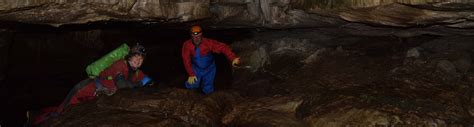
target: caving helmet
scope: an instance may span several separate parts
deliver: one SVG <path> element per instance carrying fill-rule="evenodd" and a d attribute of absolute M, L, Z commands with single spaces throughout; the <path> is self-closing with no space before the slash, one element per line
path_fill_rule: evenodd
<path fill-rule="evenodd" d="M 130 49 L 128 54 L 126 58 L 127 60 L 132 57 L 136 55 L 141 55 L 139 56 L 145 57 L 146 55 L 146 51 L 145 47 L 141 45 L 138 43 L 131 48 Z"/>
<path fill-rule="evenodd" d="M 190 29 L 190 33 L 193 35 L 197 35 L 202 32 L 202 28 L 198 25 L 193 25 Z"/>

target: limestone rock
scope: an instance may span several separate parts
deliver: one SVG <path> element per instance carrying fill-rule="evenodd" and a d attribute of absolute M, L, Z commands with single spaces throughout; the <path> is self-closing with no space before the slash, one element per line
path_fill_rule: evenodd
<path fill-rule="evenodd" d="M 305 119 L 314 127 L 325 126 L 331 127 L 342 126 L 395 126 L 399 125 L 412 126 L 422 126 L 420 125 L 429 126 L 445 126 L 448 124 L 444 121 L 437 119 L 424 119 L 412 114 L 411 116 L 404 116 L 404 117 L 369 109 L 363 109 L 351 108 L 351 109 L 336 111 L 326 115 L 310 117 Z"/>
<path fill-rule="evenodd" d="M 227 125 L 236 126 L 271 126 L 288 127 L 292 127 L 296 126 L 300 127 L 307 126 L 303 121 L 299 120 L 295 117 L 297 107 L 302 103 L 302 100 L 296 97 L 270 97 L 268 98 L 262 98 L 255 100 L 249 101 L 245 103 L 241 103 L 235 106 L 228 114 L 223 117 L 222 122 Z"/>
<path fill-rule="evenodd" d="M 223 26 L 253 26 L 275 28 L 291 28 L 306 27 L 339 26 L 347 24 L 347 21 L 377 25 L 396 26 L 394 27 L 428 26 L 442 24 L 448 27 L 463 28 L 472 28 L 474 2 L 470 1 L 406 0 L 343 0 L 333 1 L 325 0 L 321 1 L 309 0 L 197 0 L 185 1 L 163 0 L 85 0 L 72 2 L 64 0 L 0 0 L 0 21 L 13 21 L 37 24 L 47 24 L 55 26 L 59 26 L 65 24 L 84 24 L 89 22 L 106 21 L 135 21 L 157 23 L 175 23 L 209 19 L 213 22 Z"/>

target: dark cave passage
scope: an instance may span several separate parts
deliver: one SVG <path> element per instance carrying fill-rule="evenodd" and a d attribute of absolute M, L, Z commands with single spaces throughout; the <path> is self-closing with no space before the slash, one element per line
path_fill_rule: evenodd
<path fill-rule="evenodd" d="M 242 60 L 242 65 L 234 69 L 223 54 L 216 54 L 217 71 L 215 83 L 216 90 L 213 94 L 207 95 L 182 87 L 187 76 L 182 63 L 181 52 L 183 42 L 191 37 L 187 30 L 189 24 L 159 25 L 124 22 L 104 22 L 84 25 L 67 25 L 56 28 L 47 26 L 11 23 L 0 30 L 0 67 L 1 97 L 5 102 L 1 117 L 0 125 L 11 126 L 19 126 L 24 124 L 26 120 L 25 114 L 26 110 L 35 111 L 61 103 L 71 88 L 80 81 L 87 78 L 85 71 L 87 65 L 124 43 L 131 45 L 139 43 L 146 47 L 148 55 L 141 69 L 156 81 L 156 85 L 144 88 L 120 90 L 112 96 L 100 96 L 95 101 L 72 107 L 59 117 L 48 120 L 45 126 L 101 126 L 271 126 L 335 126 L 406 125 L 461 125 L 466 126 L 473 124 L 474 98 L 474 72 L 471 68 L 474 45 L 472 36 L 459 35 L 417 34 L 420 30 L 414 29 L 408 33 L 413 35 L 406 37 L 386 33 L 405 30 L 391 27 L 381 28 L 376 31 L 355 31 L 349 28 L 264 29 L 260 28 L 245 28 L 219 29 L 212 27 L 204 27 L 204 37 L 215 39 L 228 44 Z"/>
<path fill-rule="evenodd" d="M 82 92 L 68 92 L 87 87 L 86 103 L 77 99 L 79 104 L 67 107 L 43 122 L 39 126 L 65 127 L 76 126 L 103 126 L 202 127 L 293 127 L 386 126 L 474 126 L 474 0 L 468 0 L 173 0 L 0 0 L 0 98 L 3 102 L 0 111 L 0 126 L 30 126 L 33 119 L 40 115 L 41 109 L 59 105 L 67 95 L 77 95 Z M 183 42 L 191 37 L 187 31 L 194 22 L 204 26 L 204 36 L 226 43 L 240 57 L 241 66 L 233 67 L 223 54 L 216 54 L 217 72 L 215 83 L 215 91 L 210 94 L 203 94 L 202 90 L 191 90 L 184 88 L 184 82 L 188 79 L 181 56 Z M 141 69 L 155 81 L 155 85 L 108 91 L 103 95 L 99 85 L 94 87 L 85 70 L 87 66 L 124 43 L 130 46 L 139 43 L 145 46 L 148 54 Z M 120 86 L 117 82 L 109 82 L 108 87 Z M 27 119 L 27 110 L 31 116 Z"/>
<path fill-rule="evenodd" d="M 187 76 L 182 63 L 181 53 L 182 43 L 186 40 L 191 38 L 186 29 L 179 29 L 178 27 L 160 26 L 153 26 L 130 23 L 109 23 L 107 24 L 75 25 L 68 25 L 58 28 L 46 26 L 21 24 L 10 24 L 15 26 L 5 33 L 2 39 L 7 42 L 7 47 L 3 47 L 2 50 L 6 49 L 6 67 L 4 77 L 1 81 L 2 97 L 6 104 L 2 111 L 2 120 L 9 121 L 13 123 L 4 123 L 1 125 L 21 125 L 25 120 L 25 112 L 28 110 L 39 110 L 42 108 L 50 106 L 56 106 L 61 103 L 66 95 L 73 86 L 82 80 L 87 78 L 85 71 L 86 66 L 125 42 L 129 45 L 140 43 L 146 47 L 148 54 L 141 69 L 157 83 L 157 89 L 172 87 L 183 88 L 183 84 Z M 205 37 L 212 38 L 228 44 L 251 36 L 253 29 L 227 29 L 223 30 L 211 29 L 203 31 Z M 232 70 L 229 62 L 222 54 L 216 54 L 217 73 L 215 83 L 217 89 L 225 89 L 230 87 L 232 80 Z"/>

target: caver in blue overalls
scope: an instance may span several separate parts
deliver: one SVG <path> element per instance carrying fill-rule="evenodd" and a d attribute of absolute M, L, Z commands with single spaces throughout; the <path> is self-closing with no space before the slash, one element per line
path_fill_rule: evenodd
<path fill-rule="evenodd" d="M 199 88 L 200 84 L 202 84 L 202 91 L 206 94 L 212 93 L 214 90 L 214 82 L 216 71 L 216 67 L 214 57 L 212 53 L 210 53 L 205 56 L 201 56 L 200 49 L 198 46 L 196 49 L 195 47 L 195 56 L 191 58 L 192 66 L 192 70 L 194 71 L 196 78 L 197 76 L 197 80 L 194 84 L 190 84 L 187 82 L 185 82 L 185 87 L 189 89 L 194 89 Z"/>
<path fill-rule="evenodd" d="M 227 57 L 229 61 L 232 61 L 232 65 L 235 66 L 240 63 L 240 58 L 237 58 L 235 55 L 227 45 L 221 42 L 203 37 L 200 26 L 194 25 L 190 31 L 192 38 L 184 42 L 182 50 L 182 56 L 185 69 L 189 76 L 187 81 L 184 86 L 189 89 L 194 89 L 202 87 L 202 91 L 206 94 L 212 93 L 214 90 L 214 80 L 216 72 L 216 67 L 213 54 L 211 53 L 219 53 L 223 54 Z"/>

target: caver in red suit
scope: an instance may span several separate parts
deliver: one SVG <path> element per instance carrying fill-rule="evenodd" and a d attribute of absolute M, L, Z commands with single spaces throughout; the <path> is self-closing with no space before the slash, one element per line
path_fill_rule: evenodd
<path fill-rule="evenodd" d="M 106 70 L 102 71 L 98 77 L 94 79 L 88 79 L 84 80 L 76 85 L 69 93 L 66 98 L 59 107 L 53 107 L 45 108 L 40 115 L 36 117 L 33 124 L 35 125 L 39 124 L 50 117 L 53 117 L 58 115 L 64 111 L 64 109 L 70 106 L 89 101 L 94 99 L 98 96 L 104 94 L 109 96 L 114 94 L 118 89 L 123 88 L 130 88 L 134 87 L 143 86 L 152 83 L 151 79 L 138 69 L 139 66 L 141 66 L 143 59 L 145 55 L 143 46 L 138 45 L 131 49 L 129 54 L 126 59 L 122 59 L 117 61 L 107 68 Z"/>
<path fill-rule="evenodd" d="M 198 88 L 202 85 L 202 92 L 206 94 L 211 94 L 214 90 L 214 80 L 216 72 L 216 68 L 215 61 L 213 53 L 222 53 L 231 61 L 233 66 L 239 63 L 240 60 L 236 56 L 226 44 L 219 42 L 215 40 L 202 37 L 201 28 L 200 26 L 194 25 L 190 30 L 192 38 L 184 42 L 182 50 L 182 56 L 185 68 L 189 76 L 187 81 L 184 84 L 187 89 L 194 89 Z"/>

